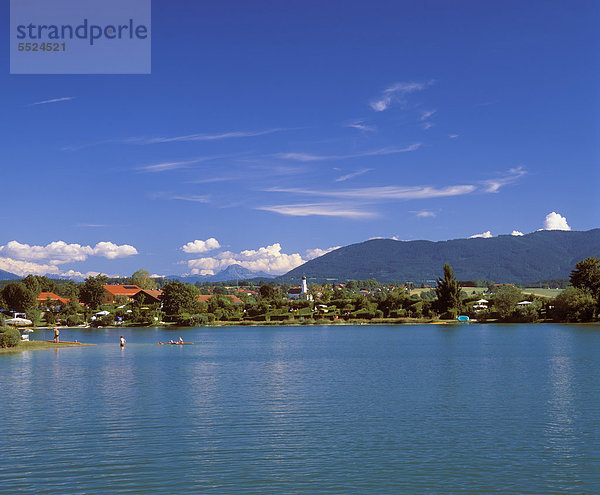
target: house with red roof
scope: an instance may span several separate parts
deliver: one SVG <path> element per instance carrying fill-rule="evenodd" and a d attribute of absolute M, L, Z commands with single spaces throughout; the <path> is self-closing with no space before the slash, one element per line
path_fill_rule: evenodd
<path fill-rule="evenodd" d="M 38 306 L 42 306 L 46 307 L 49 301 L 57 306 L 64 306 L 69 303 L 69 298 L 64 298 L 52 292 L 41 292 L 37 298 Z"/>
<path fill-rule="evenodd" d="M 146 289 L 142 289 L 132 297 L 139 302 L 144 304 L 159 303 L 161 302 L 161 297 L 164 291 L 160 290 Z"/>
<path fill-rule="evenodd" d="M 111 304 L 116 302 L 118 296 L 122 296 L 127 297 L 131 302 L 136 294 L 142 290 L 142 289 L 135 285 L 103 285 L 104 291 L 102 302 L 102 304 Z"/>

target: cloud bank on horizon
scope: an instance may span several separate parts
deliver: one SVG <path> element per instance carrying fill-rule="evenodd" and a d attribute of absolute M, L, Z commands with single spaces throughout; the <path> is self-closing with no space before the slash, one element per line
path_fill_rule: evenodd
<path fill-rule="evenodd" d="M 212 256 L 187 260 L 186 264 L 190 270 L 189 275 L 212 275 L 232 265 L 239 265 L 253 272 L 262 272 L 272 275 L 281 275 L 303 264 L 307 261 L 327 253 L 341 246 L 337 246 L 326 249 L 316 248 L 306 250 L 304 257 L 298 253 L 289 254 L 282 252 L 282 247 L 280 243 L 276 243 L 256 249 L 244 250 L 238 253 L 230 251 L 223 251 Z M 185 246 L 204 246 L 208 243 L 215 245 L 220 244 L 216 239 L 211 238 L 206 241 L 196 240 L 185 245 L 184 251 L 190 253 L 197 253 L 206 251 L 185 251 Z"/>

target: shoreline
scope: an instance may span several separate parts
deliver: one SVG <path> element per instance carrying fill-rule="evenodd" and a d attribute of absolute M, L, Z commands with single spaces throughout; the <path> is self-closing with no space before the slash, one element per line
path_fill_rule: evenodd
<path fill-rule="evenodd" d="M 58 328 L 62 330 L 83 330 L 144 328 L 214 328 L 235 326 L 242 327 L 253 327 L 292 326 L 296 327 L 309 326 L 350 326 L 373 325 L 391 325 L 395 326 L 408 325 L 451 325 L 480 324 L 547 324 L 586 325 L 599 325 L 600 321 L 584 322 L 564 322 L 542 319 L 532 322 L 501 321 L 497 319 L 491 319 L 484 321 L 471 320 L 464 322 L 454 320 L 446 320 L 427 318 L 407 318 L 391 318 L 336 320 L 317 319 L 288 321 L 221 321 L 190 326 L 182 326 L 172 322 L 163 322 L 153 325 L 138 325 L 92 326 L 75 326 L 29 327 L 35 331 L 45 330 L 49 331 L 53 328 Z"/>
<path fill-rule="evenodd" d="M 27 351 L 38 350 L 59 349 L 86 346 L 92 346 L 96 344 L 64 342 L 54 343 L 42 341 L 22 341 L 16 347 L 0 348 L 0 354 L 13 354 Z"/>

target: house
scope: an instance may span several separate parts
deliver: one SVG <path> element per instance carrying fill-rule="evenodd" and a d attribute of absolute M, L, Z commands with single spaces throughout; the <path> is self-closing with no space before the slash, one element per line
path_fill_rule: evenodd
<path fill-rule="evenodd" d="M 198 295 L 197 297 L 197 301 L 199 302 L 208 303 L 213 296 L 211 295 Z M 224 295 L 224 297 L 230 298 L 233 303 L 236 304 L 243 304 L 243 302 L 241 299 L 234 295 Z"/>
<path fill-rule="evenodd" d="M 46 306 L 49 300 L 53 304 L 58 307 L 68 305 L 69 299 L 59 296 L 51 292 L 41 292 L 37 298 L 38 306 Z"/>
<path fill-rule="evenodd" d="M 134 285 L 103 285 L 104 291 L 102 302 L 102 304 L 111 304 L 116 302 L 118 296 L 122 296 L 127 297 L 131 302 L 136 294 L 142 290 L 138 286 Z"/>
<path fill-rule="evenodd" d="M 145 304 L 149 304 L 160 303 L 161 301 L 160 297 L 162 296 L 163 292 L 162 290 L 142 289 L 134 295 L 133 299 L 141 303 Z"/>

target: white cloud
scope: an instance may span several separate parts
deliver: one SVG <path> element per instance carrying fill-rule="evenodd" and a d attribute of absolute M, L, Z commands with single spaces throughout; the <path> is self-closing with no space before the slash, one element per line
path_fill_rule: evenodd
<path fill-rule="evenodd" d="M 355 219 L 362 218 L 371 218 L 378 215 L 370 211 L 364 211 L 361 207 L 354 204 L 324 203 L 310 203 L 308 204 L 293 204 L 265 206 L 257 207 L 256 209 L 292 216 L 329 216 Z"/>
<path fill-rule="evenodd" d="M 511 233 L 512 236 L 522 236 L 525 235 L 521 232 L 517 230 L 513 230 Z"/>
<path fill-rule="evenodd" d="M 419 211 L 415 211 L 411 212 L 414 213 L 417 217 L 422 218 L 432 218 L 436 216 L 436 213 L 432 211 L 426 210 L 421 210 Z"/>
<path fill-rule="evenodd" d="M 46 274 L 56 275 L 60 272 L 56 266 L 47 264 L 40 264 L 28 261 L 16 260 L 10 258 L 0 257 L 0 269 L 20 276 L 24 276 L 28 274 L 41 275 L 48 275 Z"/>
<path fill-rule="evenodd" d="M 415 92 L 420 91 L 433 84 L 433 80 L 426 83 L 414 82 L 405 82 L 397 83 L 385 89 L 380 97 L 370 103 L 372 109 L 378 112 L 385 111 L 390 107 L 392 103 L 405 103 L 405 95 Z"/>
<path fill-rule="evenodd" d="M 90 277 L 95 277 L 97 276 L 102 272 L 90 271 L 84 273 L 77 271 L 71 269 L 67 271 L 60 274 L 62 276 L 70 278 L 84 279 Z"/>
<path fill-rule="evenodd" d="M 491 193 L 495 193 L 499 191 L 501 187 L 510 184 L 514 182 L 526 174 L 526 170 L 522 167 L 516 167 L 510 169 L 504 176 L 494 179 L 483 181 L 484 188 L 484 192 Z"/>
<path fill-rule="evenodd" d="M 404 187 L 398 186 L 379 186 L 339 190 L 325 189 L 327 190 L 315 190 L 295 188 L 275 188 L 265 189 L 269 192 L 284 192 L 308 195 L 354 199 L 375 200 L 414 199 L 425 199 L 429 198 L 453 196 L 468 194 L 476 190 L 476 186 L 472 185 L 457 185 L 438 188 L 428 186 Z"/>
<path fill-rule="evenodd" d="M 420 119 L 422 121 L 424 121 L 428 119 L 434 115 L 437 111 L 437 110 L 433 109 L 435 110 L 425 110 L 421 112 Z"/>
<path fill-rule="evenodd" d="M 309 153 L 294 152 L 273 154 L 273 156 L 277 158 L 303 162 L 310 162 L 328 160 L 336 160 L 375 156 L 381 156 L 416 151 L 422 146 L 422 143 L 414 143 L 403 148 L 384 148 L 363 152 L 341 155 L 317 155 Z"/>
<path fill-rule="evenodd" d="M 61 102 L 68 101 L 75 99 L 75 97 L 59 97 L 61 98 L 56 98 L 32 103 L 30 104 L 31 106 L 38 105 L 48 104 Z"/>
<path fill-rule="evenodd" d="M 195 134 L 170 137 L 159 137 L 144 139 L 138 139 L 137 142 L 144 144 L 165 143 L 169 142 L 202 141 L 210 141 L 236 138 L 255 137 L 280 132 L 286 130 L 282 128 L 274 128 L 257 131 L 236 131 L 213 134 Z M 132 142 L 136 142 L 135 138 Z"/>
<path fill-rule="evenodd" d="M 491 238 L 494 236 L 490 233 L 492 232 L 488 230 L 489 231 L 483 232 L 485 233 L 473 235 L 469 237 L 470 239 L 479 238 Z"/>
<path fill-rule="evenodd" d="M 315 258 L 319 257 L 332 251 L 340 248 L 342 246 L 334 246 L 336 247 L 332 247 L 325 249 L 317 248 L 311 249 L 307 249 L 305 253 L 305 256 L 307 260 L 311 260 Z"/>
<path fill-rule="evenodd" d="M 238 253 L 234 253 L 230 251 L 225 251 L 210 257 L 188 260 L 187 265 L 191 270 L 191 274 L 213 274 L 217 271 L 222 270 L 233 264 L 238 264 L 252 271 L 263 271 L 270 274 L 282 274 L 306 262 L 298 253 L 290 254 L 282 253 L 280 243 L 275 243 L 265 247 L 261 247 L 256 250 L 245 250 Z"/>
<path fill-rule="evenodd" d="M 5 245 L 0 247 L 0 253 L 5 256 L 12 259 L 29 261 L 36 260 L 49 260 L 50 265 L 57 265 L 72 262 L 83 261 L 92 255 L 101 256 L 111 259 L 129 256 L 138 254 L 136 248 L 130 245 L 118 245 L 114 243 L 105 241 L 97 243 L 94 247 L 77 244 L 68 244 L 63 241 L 55 241 L 43 246 L 23 244 L 16 241 L 10 241 Z"/>
<path fill-rule="evenodd" d="M 339 177 L 334 180 L 336 182 L 340 182 L 345 181 L 350 179 L 364 174 L 372 170 L 374 170 L 370 168 L 365 168 L 367 169 L 362 169 Z"/>
<path fill-rule="evenodd" d="M 546 216 L 544 222 L 544 230 L 557 230 L 570 231 L 571 229 L 567 222 L 567 219 L 559 214 L 553 211 Z"/>
<path fill-rule="evenodd" d="M 346 125 L 345 127 L 346 127 L 354 128 L 362 131 L 372 132 L 376 130 L 375 126 L 365 124 L 363 121 L 358 121 Z"/>
<path fill-rule="evenodd" d="M 196 240 L 187 243 L 181 248 L 184 252 L 189 253 L 201 253 L 220 248 L 221 246 L 217 239 L 213 238 L 210 238 L 205 241 L 201 240 Z"/>
<path fill-rule="evenodd" d="M 114 243 L 105 241 L 97 243 L 93 250 L 94 255 L 102 256 L 106 258 L 111 259 L 126 257 L 139 254 L 136 248 L 130 245 L 118 245 Z"/>
<path fill-rule="evenodd" d="M 450 134 L 447 136 L 451 139 L 457 139 L 459 136 L 459 134 Z"/>

